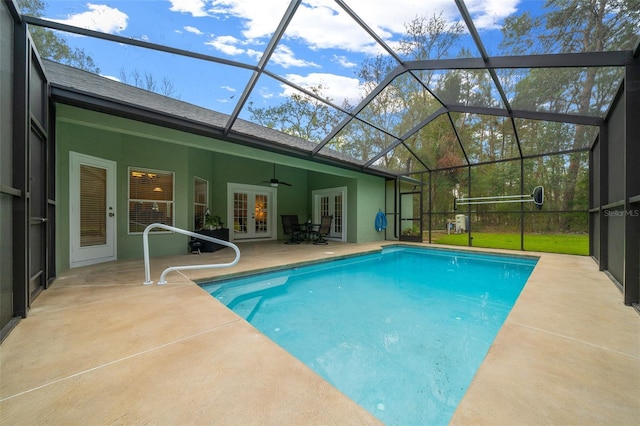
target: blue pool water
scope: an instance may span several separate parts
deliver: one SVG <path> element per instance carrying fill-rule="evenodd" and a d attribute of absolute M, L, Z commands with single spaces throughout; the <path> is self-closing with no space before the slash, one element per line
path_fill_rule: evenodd
<path fill-rule="evenodd" d="M 450 419 L 536 263 L 536 259 L 471 253 L 456 251 L 395 247 L 377 253 L 204 285 L 207 291 L 386 424 L 415 424 L 446 425 Z"/>

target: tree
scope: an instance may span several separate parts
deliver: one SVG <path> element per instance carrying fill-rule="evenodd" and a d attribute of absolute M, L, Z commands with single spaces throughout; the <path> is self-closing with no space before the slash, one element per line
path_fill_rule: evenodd
<path fill-rule="evenodd" d="M 65 64 L 94 73 L 99 74 L 100 70 L 94 62 L 92 57 L 85 53 L 83 49 L 75 48 L 71 47 L 63 36 L 48 29 L 36 26 L 29 26 L 31 36 L 41 58 L 46 59 Z M 42 17 L 42 13 L 45 8 L 45 2 L 42 0 L 17 0 L 22 13 L 37 17 Z"/>
<path fill-rule="evenodd" d="M 42 27 L 30 26 L 29 30 L 37 50 L 41 58 L 75 67 L 96 74 L 100 74 L 101 70 L 95 63 L 92 57 L 82 49 L 71 47 L 63 35 Z M 143 76 L 136 70 L 132 71 L 128 76 L 124 69 L 120 72 L 121 81 L 125 83 L 132 81 L 131 85 L 177 99 L 181 98 L 176 94 L 176 90 L 171 81 L 165 77 L 158 82 L 151 73 L 145 72 Z M 22 13 L 36 17 L 42 17 L 46 4 L 43 0 L 17 0 Z"/>
<path fill-rule="evenodd" d="M 368 104 L 359 117 L 395 135 L 403 136 L 417 125 L 421 121 L 443 106 L 425 87 L 435 87 L 434 71 L 417 71 L 412 73 L 401 74 Z M 441 59 L 452 52 L 459 40 L 463 30 L 462 23 L 447 23 L 443 16 L 434 14 L 431 18 L 417 17 L 405 25 L 406 35 L 399 42 L 399 53 L 407 60 Z M 356 74 L 361 82 L 366 97 L 398 64 L 388 56 L 379 56 L 363 62 Z M 439 153 L 436 148 L 440 146 L 437 140 L 430 137 L 440 132 L 439 128 L 434 127 L 432 131 L 421 131 L 417 139 L 410 142 L 419 156 L 433 160 L 434 165 L 442 160 L 437 154 L 445 155 L 451 160 L 452 150 L 447 150 Z M 383 157 L 381 165 L 387 169 L 411 172 L 413 167 L 419 164 L 412 155 L 404 151 L 399 154 L 394 150 Z M 365 153 L 376 153 L 386 149 L 395 140 L 385 133 L 377 132 L 367 139 L 358 141 Z M 461 49 L 458 55 L 463 55 L 465 50 Z M 450 83 L 449 90 L 456 85 Z"/>
<path fill-rule="evenodd" d="M 402 74 L 390 86 L 372 100 L 358 116 L 359 120 L 354 120 L 326 146 L 352 158 L 368 161 L 395 141 L 388 133 L 402 135 L 442 105 L 423 87 L 431 81 L 432 74 L 421 74 L 422 84 L 412 75 Z M 340 121 L 343 115 L 322 101 L 296 92 L 280 105 L 260 108 L 250 104 L 248 108 L 253 122 L 313 141 L 321 141 Z M 409 60 L 442 58 L 454 48 L 462 32 L 462 23 L 449 24 L 441 15 L 435 15 L 430 18 L 417 18 L 406 24 L 407 35 L 400 43 L 400 51 Z M 362 100 L 398 65 L 391 57 L 377 56 L 363 61 L 356 73 L 363 91 Z M 410 171 L 412 165 L 419 163 L 404 151 L 402 156 L 394 152 L 383 157 L 380 161 L 380 166 L 391 169 Z M 326 88 L 319 85 L 308 89 L 321 97 Z M 417 142 L 427 150 L 429 144 Z M 344 109 L 350 109 L 350 105 L 343 104 Z M 374 127 L 364 123 L 372 123 Z"/>
<path fill-rule="evenodd" d="M 533 18 L 529 12 L 507 18 L 503 27 L 504 41 L 501 47 L 509 54 L 564 52 L 593 52 L 617 49 L 632 49 L 636 38 L 637 24 L 640 20 L 640 5 L 637 0 L 547 0 L 544 14 Z M 607 69 L 589 68 L 578 73 L 574 70 L 534 70 L 516 85 L 516 103 L 526 104 L 528 108 L 548 109 L 552 112 L 567 112 L 585 115 L 600 114 L 609 103 L 612 89 L 621 76 Z M 570 209 L 576 194 L 576 189 L 585 187 L 577 184 L 581 165 L 580 155 L 570 155 L 566 169 L 563 194 L 559 197 L 562 201 L 561 209 Z M 566 149 L 578 149 L 584 147 L 590 133 L 586 126 L 577 125 L 571 138 L 572 142 Z"/>
<path fill-rule="evenodd" d="M 399 43 L 399 51 L 408 60 L 417 60 L 440 59 L 445 58 L 455 48 L 461 37 L 464 31 L 464 25 L 460 21 L 453 23 L 448 23 L 441 13 L 428 18 L 424 17 L 417 17 L 405 25 L 406 35 Z M 426 85 L 433 86 L 433 80 L 434 70 L 421 72 L 421 78 Z M 462 48 L 457 56 L 464 56 L 467 52 Z"/>
<path fill-rule="evenodd" d="M 335 110 L 326 103 L 306 94 L 297 92 L 290 95 L 286 101 L 276 106 L 264 107 L 256 107 L 253 103 L 249 103 L 248 108 L 253 121 L 263 126 L 276 129 L 288 134 L 296 136 L 306 140 L 319 142 L 338 123 L 341 118 L 340 112 Z M 318 97 L 326 99 L 331 102 L 331 98 L 324 95 L 326 88 L 322 84 L 318 84 L 307 89 Z"/>
<path fill-rule="evenodd" d="M 176 94 L 176 90 L 171 81 L 166 76 L 158 83 L 150 72 L 146 72 L 142 76 L 137 69 L 127 74 L 125 70 L 121 68 L 120 73 L 120 81 L 126 84 L 130 84 L 139 88 L 158 93 L 176 99 L 180 99 L 180 96 Z"/>

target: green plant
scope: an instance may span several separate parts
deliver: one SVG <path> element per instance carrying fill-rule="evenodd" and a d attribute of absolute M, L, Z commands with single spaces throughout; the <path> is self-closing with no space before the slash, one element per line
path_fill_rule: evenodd
<path fill-rule="evenodd" d="M 212 230 L 219 229 L 223 226 L 223 222 L 221 216 L 217 215 L 206 214 L 204 218 L 203 229 L 208 230 Z"/>
<path fill-rule="evenodd" d="M 418 236 L 420 235 L 420 231 L 419 227 L 414 226 L 410 228 L 406 228 L 401 231 L 401 234 L 404 236 Z"/>

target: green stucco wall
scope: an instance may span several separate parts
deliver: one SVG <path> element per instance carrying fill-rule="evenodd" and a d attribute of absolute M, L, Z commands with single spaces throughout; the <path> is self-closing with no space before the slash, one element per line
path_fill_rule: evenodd
<path fill-rule="evenodd" d="M 138 234 L 128 235 L 128 168 L 132 166 L 175 172 L 175 227 L 192 229 L 193 195 L 193 175 L 206 176 L 210 174 L 211 152 L 202 152 L 197 162 L 190 163 L 193 158 L 188 147 L 159 142 L 146 138 L 78 125 L 65 122 L 58 122 L 56 130 L 57 155 L 56 168 L 57 218 L 56 233 L 58 261 L 63 270 L 69 267 L 69 152 L 73 151 L 117 162 L 117 204 L 116 208 L 117 226 L 117 255 L 119 259 L 142 257 L 142 236 Z M 186 252 L 186 236 L 164 233 L 152 236 L 151 255 L 165 255 Z M 188 188 L 182 191 L 176 188 Z"/>
<path fill-rule="evenodd" d="M 264 185 L 263 181 L 271 179 L 273 175 L 273 163 L 225 154 L 215 154 L 213 160 L 212 180 L 215 184 L 210 203 L 212 212 L 221 216 L 226 224 L 230 222 L 227 216 L 227 182 L 252 185 Z M 278 214 L 296 214 L 300 217 L 306 217 L 308 213 L 308 190 L 307 177 L 308 173 L 306 170 L 276 165 L 276 175 L 279 180 L 290 183 L 293 187 L 280 186 L 277 191 L 277 200 Z M 285 239 L 280 221 L 278 221 L 278 239 Z"/>
<path fill-rule="evenodd" d="M 376 232 L 373 225 L 378 208 L 384 208 L 384 179 L 352 171 L 299 159 L 148 124 L 64 105 L 56 104 L 56 231 L 57 271 L 69 269 L 69 153 L 73 151 L 117 162 L 117 259 L 142 258 L 142 235 L 128 235 L 128 170 L 130 166 L 175 172 L 175 227 L 193 229 L 193 177 L 197 176 L 209 181 L 209 205 L 212 213 L 220 215 L 227 225 L 227 182 L 242 184 L 259 185 L 273 176 L 273 163 L 277 164 L 276 171 L 278 179 L 291 183 L 292 187 L 280 186 L 277 191 L 277 214 L 295 214 L 305 219 L 312 210 L 311 192 L 316 189 L 347 186 L 348 229 L 347 238 L 349 242 L 384 241 L 384 233 Z M 187 252 L 187 236 L 167 233 L 162 235 L 151 235 L 150 251 L 152 256 L 173 255 Z M 286 238 L 278 219 L 278 239 Z"/>
<path fill-rule="evenodd" d="M 384 179 L 367 175 L 358 180 L 357 205 L 357 215 L 356 219 L 357 227 L 357 242 L 384 241 L 385 237 L 385 233 L 376 231 L 375 226 L 375 218 L 379 210 L 384 211 L 385 205 L 385 194 Z"/>

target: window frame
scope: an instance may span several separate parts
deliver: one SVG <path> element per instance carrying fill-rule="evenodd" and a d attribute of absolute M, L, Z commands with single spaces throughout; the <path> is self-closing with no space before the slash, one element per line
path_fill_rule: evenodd
<path fill-rule="evenodd" d="M 146 224 L 145 227 L 152 223 L 164 223 L 170 226 L 175 226 L 175 172 L 166 170 L 146 168 L 144 167 L 128 166 L 127 175 L 128 196 L 127 205 L 127 229 L 128 235 L 141 235 L 145 231 L 131 231 L 132 215 L 132 203 L 161 203 L 167 205 L 165 218 L 170 219 L 170 223 L 167 223 L 167 220 L 161 221 L 153 220 Z M 171 175 L 171 183 L 172 195 L 171 200 L 159 199 L 153 199 L 131 198 L 132 188 L 132 180 L 133 172 L 144 173 L 142 174 Z M 159 228 L 149 231 L 155 233 L 168 233 L 172 232 Z"/>
<path fill-rule="evenodd" d="M 198 176 L 193 176 L 193 219 L 194 217 L 193 228 L 195 230 L 199 230 L 203 226 L 198 226 L 198 217 L 197 213 L 199 207 L 203 208 L 202 213 L 202 220 L 204 220 L 204 216 L 206 212 L 209 207 L 209 181 L 205 179 Z M 197 200 L 197 194 L 196 190 L 197 186 L 197 181 L 205 182 L 204 183 L 206 187 L 205 192 L 205 202 L 200 204 Z"/>

